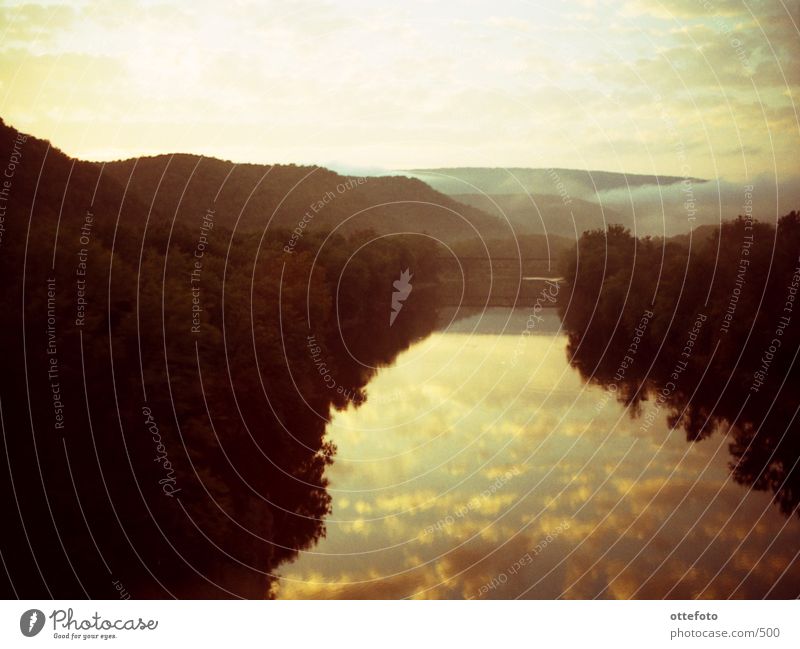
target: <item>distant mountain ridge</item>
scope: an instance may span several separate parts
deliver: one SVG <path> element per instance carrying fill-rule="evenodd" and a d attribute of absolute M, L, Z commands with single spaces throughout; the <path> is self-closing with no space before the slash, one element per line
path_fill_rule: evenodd
<path fill-rule="evenodd" d="M 150 223 L 177 223 L 197 228 L 208 210 L 214 210 L 214 226 L 243 233 L 302 229 L 304 233 L 326 234 L 333 231 L 346 236 L 359 231 L 371 230 L 378 236 L 400 233 L 416 233 L 450 243 L 475 237 L 502 238 L 514 235 L 505 222 L 438 192 L 420 180 L 403 176 L 358 177 L 342 175 L 320 166 L 242 164 L 193 154 L 167 154 L 109 162 L 91 162 L 70 157 L 48 141 L 28 134 L 22 154 L 26 160 L 35 158 L 58 171 L 59 182 L 38 188 L 37 210 L 84 209 L 95 199 L 105 204 L 103 212 L 111 216 L 119 212 L 122 224 L 147 218 Z M 15 183 L 35 183 L 38 170 L 29 164 L 19 167 Z M 19 132 L 0 118 L 0 142 L 12 143 Z M 71 196 L 60 208 L 65 191 Z"/>
<path fill-rule="evenodd" d="M 693 177 L 663 176 L 643 174 L 633 174 L 603 171 L 555 168 L 512 168 L 458 167 L 454 168 L 433 168 L 411 169 L 404 172 L 412 177 L 419 178 L 438 190 L 449 195 L 478 193 L 483 192 L 490 194 L 518 194 L 523 193 L 558 195 L 565 201 L 571 199 L 596 200 L 597 195 L 607 191 L 651 185 L 663 187 L 676 184 L 687 180 L 696 184 L 708 181 Z"/>
<path fill-rule="evenodd" d="M 420 234 L 450 245 L 474 239 L 512 240 L 519 235 L 558 235 L 574 240 L 584 231 L 619 223 L 642 235 L 669 236 L 686 233 L 696 226 L 718 222 L 720 214 L 736 214 L 741 192 L 735 184 L 723 187 L 724 209 L 720 209 L 719 183 L 693 178 L 566 169 L 498 168 L 466 168 L 413 169 L 401 175 L 351 176 L 318 166 L 244 164 L 193 154 L 168 154 L 102 163 L 71 158 L 46 141 L 30 136 L 24 150 L 47 150 L 47 161 L 60 169 L 71 195 L 80 194 L 82 205 L 89 205 L 93 194 L 108 204 L 105 212 L 120 213 L 122 224 L 147 217 L 150 223 L 179 223 L 195 229 L 208 209 L 214 209 L 214 226 L 243 233 L 300 231 L 325 235 L 333 231 L 346 236 L 365 229 L 382 236 L 403 232 Z M 52 200 L 38 200 L 39 209 L 60 210 L 60 193 L 54 190 Z M 0 137 L 12 142 L 18 132 L 0 119 Z M 692 208 L 698 215 L 695 223 L 687 217 L 687 197 L 694 197 Z M 766 202 L 759 208 L 766 214 L 776 211 Z M 771 196 L 762 190 L 757 194 L 761 202 Z"/>
<path fill-rule="evenodd" d="M 770 177 L 734 180 L 623 173 L 572 169 L 494 168 L 441 168 L 437 169 L 414 169 L 405 173 L 427 183 L 435 189 L 459 201 L 511 222 L 523 231 L 535 234 L 550 233 L 573 238 L 590 229 L 604 228 L 612 224 L 624 225 L 638 236 L 667 237 L 686 234 L 696 227 L 718 225 L 722 220 L 744 213 L 746 196 L 752 196 L 751 213 L 770 220 L 795 208 L 800 194 L 797 182 L 790 179 L 782 183 L 777 192 Z"/>

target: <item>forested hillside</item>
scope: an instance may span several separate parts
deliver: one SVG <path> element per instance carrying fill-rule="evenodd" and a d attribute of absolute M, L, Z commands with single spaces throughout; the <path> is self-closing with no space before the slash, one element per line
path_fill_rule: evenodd
<path fill-rule="evenodd" d="M 727 222 L 711 234 L 705 233 L 691 247 L 681 239 L 667 242 L 635 237 L 621 226 L 584 233 L 571 255 L 566 256 L 562 270 L 570 288 L 569 299 L 559 303 L 564 325 L 569 336 L 568 357 L 587 381 L 604 386 L 607 398 L 621 400 L 646 433 L 656 418 L 685 433 L 687 440 L 699 442 L 717 432 L 727 436 L 733 478 L 746 486 L 773 492 L 775 501 L 786 514 L 799 511 L 800 498 L 797 459 L 800 454 L 800 432 L 797 416 L 800 399 L 800 370 L 796 353 L 800 345 L 800 215 L 793 211 L 772 224 L 744 217 Z"/>
<path fill-rule="evenodd" d="M 156 209 L 181 223 L 192 223 L 209 208 L 215 208 L 217 223 L 236 231 L 259 232 L 284 228 L 321 232 L 333 231 L 344 235 L 369 228 L 379 235 L 407 232 L 422 233 L 449 242 L 475 237 L 502 237 L 510 235 L 511 230 L 505 222 L 459 202 L 434 190 L 422 181 L 402 176 L 384 177 L 346 177 L 324 168 L 310 166 L 237 164 L 212 158 L 181 154 L 160 156 L 107 163 L 103 172 L 122 185 L 129 186 L 135 194 L 149 197 Z"/>
<path fill-rule="evenodd" d="M 259 597 L 269 595 L 273 569 L 325 534 L 324 516 L 331 510 L 324 470 L 336 450 L 324 435 L 332 408 L 358 407 L 367 397 L 364 388 L 374 371 L 434 326 L 435 244 L 425 236 L 377 237 L 367 231 L 331 235 L 308 227 L 287 251 L 293 233 L 284 226 L 263 231 L 270 214 L 249 213 L 249 228 L 238 227 L 232 216 L 233 197 L 220 201 L 212 215 L 200 185 L 186 191 L 195 206 L 173 221 L 170 201 L 180 195 L 176 179 L 165 176 L 163 202 L 144 178 L 131 183 L 118 175 L 119 168 L 72 160 L 47 143 L 1 125 L 0 158 L 5 166 L 0 271 L 3 275 L 0 394 L 5 461 L 1 475 L 5 515 L 2 551 L 11 580 L 2 587 L 5 597 L 117 597 L 116 581 L 134 597 Z M 420 280 L 391 328 L 392 284 L 406 267 Z M 196 177 L 209 184 L 215 168 L 224 176 L 224 164 L 210 161 L 208 175 Z"/>

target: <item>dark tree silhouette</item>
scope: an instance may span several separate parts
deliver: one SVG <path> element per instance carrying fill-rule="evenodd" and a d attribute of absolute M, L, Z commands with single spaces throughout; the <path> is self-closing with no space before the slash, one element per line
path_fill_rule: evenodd
<path fill-rule="evenodd" d="M 797 511 L 800 500 L 800 421 L 800 369 L 797 356 L 800 345 L 800 217 L 793 211 L 772 225 L 743 217 L 723 224 L 713 237 L 690 243 L 635 238 L 620 226 L 584 234 L 562 268 L 572 291 L 571 299 L 560 307 L 569 338 L 568 357 L 587 381 L 613 387 L 634 418 L 641 415 L 643 402 L 652 401 L 662 409 L 670 426 L 682 426 L 689 441 L 700 441 L 719 429 L 730 430 L 731 471 L 736 481 L 751 488 L 772 491 L 781 510 L 788 515 Z M 620 372 L 638 324 L 646 310 L 652 313 L 632 361 Z"/>
<path fill-rule="evenodd" d="M 284 215 L 277 227 L 266 227 L 269 214 L 247 211 L 248 227 L 236 227 L 239 210 L 253 190 L 255 170 L 217 161 L 200 162 L 200 181 L 191 174 L 199 159 L 180 156 L 168 167 L 169 158 L 103 165 L 73 160 L 40 139 L 24 138 L 4 124 L 0 125 L 0 159 L 8 160 L 15 146 L 22 152 L 6 194 L 0 272 L 3 276 L 0 393 L 4 456 L 0 476 L 5 503 L 0 549 L 7 573 L 3 578 L 3 594 L 27 598 L 117 597 L 116 582 L 133 597 L 268 597 L 276 568 L 323 537 L 331 504 L 325 472 L 336 450 L 325 434 L 327 420 L 334 408 L 356 407 L 366 399 L 366 384 L 376 370 L 435 326 L 434 293 L 437 251 L 431 239 L 413 234 L 379 237 L 369 230 L 332 233 L 332 218 L 308 228 L 287 253 L 289 218 L 296 224 L 303 214 Z M 393 282 L 403 268 L 412 268 L 421 281 L 393 327 L 388 327 Z M 379 184 L 385 195 L 403 203 L 417 184 L 385 179 Z M 296 167 L 271 170 L 285 182 L 301 173 Z M 333 192 L 346 179 L 324 171 Z M 226 177 L 225 198 L 212 202 Z"/>

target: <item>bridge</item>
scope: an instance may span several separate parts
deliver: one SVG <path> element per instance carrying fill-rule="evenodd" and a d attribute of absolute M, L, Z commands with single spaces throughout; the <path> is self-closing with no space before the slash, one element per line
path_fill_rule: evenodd
<path fill-rule="evenodd" d="M 542 289 L 547 290 L 548 282 L 562 287 L 565 281 L 554 268 L 555 260 L 544 257 L 450 256 L 440 256 L 440 293 L 444 306 L 460 306 L 470 307 L 523 305 L 534 302 L 541 295 Z"/>

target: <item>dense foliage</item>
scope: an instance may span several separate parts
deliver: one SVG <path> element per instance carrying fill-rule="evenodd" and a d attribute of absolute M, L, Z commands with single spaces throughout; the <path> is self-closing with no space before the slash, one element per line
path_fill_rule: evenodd
<path fill-rule="evenodd" d="M 116 582 L 134 597 L 260 597 L 268 595 L 275 568 L 323 536 L 331 504 L 324 470 L 336 450 L 324 435 L 332 408 L 358 407 L 367 398 L 365 385 L 375 370 L 433 327 L 437 253 L 431 239 L 414 235 L 378 237 L 369 230 L 342 235 L 311 224 L 287 251 L 293 233 L 287 227 L 233 229 L 236 215 L 213 201 L 178 220 L 154 187 L 119 182 L 104 166 L 72 160 L 46 143 L 1 126 L 0 161 L 20 150 L 5 202 L 0 268 L 3 277 L 0 392 L 4 449 L 9 462 L 3 462 L 4 530 L 0 547 L 9 578 L 2 592 L 21 597 L 117 597 Z M 414 275 L 414 291 L 390 328 L 392 284 L 407 267 Z"/>
<path fill-rule="evenodd" d="M 800 370 L 796 359 L 800 345 L 800 216 L 795 211 L 770 224 L 743 217 L 722 224 L 714 236 L 688 243 L 635 238 L 622 227 L 584 233 L 562 268 L 571 294 L 560 306 L 569 338 L 569 358 L 587 380 L 602 385 L 629 406 L 633 417 L 665 416 L 670 426 L 683 428 L 689 440 L 701 440 L 717 429 L 730 432 L 731 469 L 738 482 L 773 491 L 783 512 L 796 511 L 800 497 L 798 461 L 800 457 L 800 429 L 796 415 L 800 399 Z"/>

